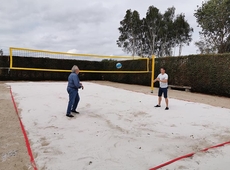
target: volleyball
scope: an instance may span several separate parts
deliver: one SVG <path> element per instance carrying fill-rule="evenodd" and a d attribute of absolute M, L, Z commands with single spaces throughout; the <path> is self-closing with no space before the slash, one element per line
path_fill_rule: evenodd
<path fill-rule="evenodd" d="M 122 65 L 121 63 L 117 63 L 116 66 L 117 69 L 119 69 L 123 66 Z"/>

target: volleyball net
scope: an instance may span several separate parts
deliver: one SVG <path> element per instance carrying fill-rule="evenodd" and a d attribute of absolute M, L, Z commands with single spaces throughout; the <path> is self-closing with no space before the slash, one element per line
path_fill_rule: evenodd
<path fill-rule="evenodd" d="M 63 52 L 58 52 L 43 50 L 32 49 L 11 47 L 9 48 L 10 60 L 10 65 L 9 69 L 12 70 L 38 71 L 55 72 L 70 72 L 71 67 L 74 65 L 80 66 L 80 72 L 83 73 L 126 73 L 135 74 L 148 73 L 152 73 L 152 80 L 154 77 L 154 67 L 155 63 L 154 56 L 152 56 L 152 63 L 149 58 L 144 58 L 137 56 L 111 56 L 91 54 L 79 54 Z M 122 69 L 116 69 L 116 63 L 122 63 Z"/>

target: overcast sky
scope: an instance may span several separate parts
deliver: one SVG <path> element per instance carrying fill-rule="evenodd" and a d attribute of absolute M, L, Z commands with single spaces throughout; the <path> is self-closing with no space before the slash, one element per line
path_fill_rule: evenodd
<path fill-rule="evenodd" d="M 169 7 L 175 6 L 176 10 L 176 14 L 184 13 L 190 25 L 194 28 L 193 39 L 189 47 L 183 47 L 182 55 L 195 54 L 197 50 L 193 43 L 199 39 L 199 30 L 194 16 L 193 15 L 197 5 L 201 6 L 202 0 L 148 0 L 64 0 L 0 0 L 0 49 L 4 49 L 4 53 L 8 53 L 8 47 L 12 46 L 17 47 L 41 49 L 66 52 L 69 51 L 81 53 L 87 53 L 107 55 L 123 55 L 125 54 L 122 49 L 117 47 L 116 42 L 119 36 L 118 28 L 120 24 L 119 23 L 123 18 L 127 9 L 137 10 L 140 14 L 142 19 L 145 15 L 149 6 L 153 5 L 160 9 L 162 13 Z M 175 54 L 179 54 L 177 50 Z"/>

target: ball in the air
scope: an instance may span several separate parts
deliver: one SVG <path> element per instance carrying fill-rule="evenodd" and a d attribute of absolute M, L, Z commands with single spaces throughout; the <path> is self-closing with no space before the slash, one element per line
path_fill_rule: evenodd
<path fill-rule="evenodd" d="M 121 63 L 117 63 L 116 66 L 117 69 L 119 69 L 123 66 L 122 65 Z"/>

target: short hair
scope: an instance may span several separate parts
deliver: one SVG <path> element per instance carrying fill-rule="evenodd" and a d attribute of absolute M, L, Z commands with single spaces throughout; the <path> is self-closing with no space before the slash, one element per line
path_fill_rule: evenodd
<path fill-rule="evenodd" d="M 75 74 L 76 70 L 79 70 L 78 66 L 74 65 L 71 70 L 73 74 L 74 72 Z"/>
<path fill-rule="evenodd" d="M 161 67 L 161 70 L 162 68 L 165 72 L 166 71 L 165 67 Z"/>

